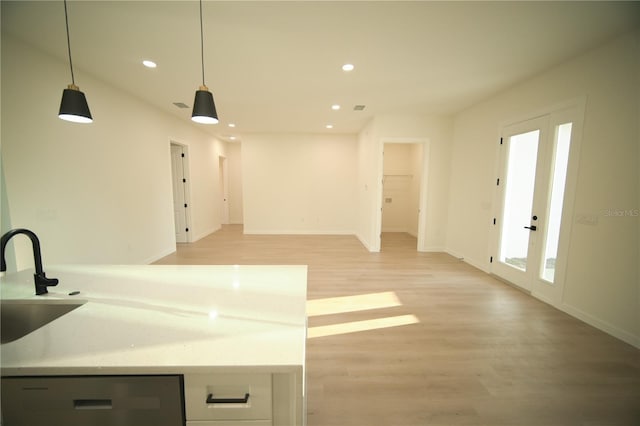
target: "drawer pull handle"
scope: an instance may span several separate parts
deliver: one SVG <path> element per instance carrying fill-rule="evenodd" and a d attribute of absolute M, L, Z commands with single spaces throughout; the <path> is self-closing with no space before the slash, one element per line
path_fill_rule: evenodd
<path fill-rule="evenodd" d="M 79 399 L 74 401 L 74 408 L 77 410 L 112 410 L 112 399 Z"/>
<path fill-rule="evenodd" d="M 213 394 L 208 394 L 206 402 L 208 404 L 247 404 L 250 396 L 250 394 L 246 392 L 243 398 L 214 398 Z"/>

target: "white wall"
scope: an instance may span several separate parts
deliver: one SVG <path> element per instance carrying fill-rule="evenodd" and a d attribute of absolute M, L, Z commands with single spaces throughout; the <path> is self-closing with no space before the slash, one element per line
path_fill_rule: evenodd
<path fill-rule="evenodd" d="M 605 214 L 609 210 L 633 210 L 639 208 L 638 179 L 640 134 L 638 124 L 640 74 L 639 33 L 635 32 L 565 63 L 455 116 L 447 241 L 448 251 L 485 270 L 489 270 L 489 245 L 492 202 L 495 180 L 496 145 L 501 122 L 525 115 L 567 100 L 586 95 L 587 99 L 574 209 L 576 215 L 589 215 L 597 217 L 597 224 L 590 226 L 574 221 L 569 244 L 569 253 L 564 291 L 560 308 L 627 341 L 640 347 L 640 326 L 638 224 L 638 216 L 612 217 Z"/>
<path fill-rule="evenodd" d="M 288 134 L 284 135 L 262 134 L 245 134 L 242 143 L 242 177 L 244 193 L 244 233 L 295 234 L 353 234 L 356 208 L 355 191 L 357 155 L 357 142 L 355 136 L 345 135 L 334 135 Z"/>
<path fill-rule="evenodd" d="M 358 135 L 357 166 L 357 174 L 356 193 L 357 205 L 355 227 L 355 234 L 364 246 L 371 251 L 380 251 L 379 240 L 376 231 L 376 208 L 377 197 L 379 193 L 377 189 L 378 157 L 378 146 L 374 132 L 374 121 L 372 120 L 364 127 Z"/>
<path fill-rule="evenodd" d="M 68 65 L 2 35 L 2 150 L 4 198 L 2 231 L 18 227 L 27 227 L 40 235 L 44 263 L 146 263 L 175 250 L 170 161 L 170 139 L 188 145 L 191 156 L 192 226 L 194 235 L 202 235 L 220 227 L 211 195 L 217 186 L 217 155 L 224 147 L 191 124 L 157 110 L 128 95 L 93 78 L 80 69 L 76 70 L 77 83 L 86 94 L 95 123 L 82 125 L 62 121 L 56 117 L 62 92 L 69 82 Z M 32 266 L 33 260 L 27 238 L 15 238 L 18 270 Z M 211 157 L 216 159 L 213 165 L 209 164 Z"/>

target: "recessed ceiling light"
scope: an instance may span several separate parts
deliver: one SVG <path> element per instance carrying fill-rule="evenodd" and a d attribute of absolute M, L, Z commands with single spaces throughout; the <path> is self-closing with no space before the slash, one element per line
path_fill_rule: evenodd
<path fill-rule="evenodd" d="M 149 60 L 143 60 L 143 65 L 148 68 L 156 68 L 157 66 L 158 65 L 154 62 Z"/>
<path fill-rule="evenodd" d="M 331 106 L 331 109 L 334 110 L 338 110 L 342 107 L 340 106 L 341 105 L 335 104 Z"/>
<path fill-rule="evenodd" d="M 331 124 L 327 124 L 325 127 L 328 129 L 332 129 L 333 127 L 333 125 Z"/>
<path fill-rule="evenodd" d="M 234 140 L 236 140 L 236 137 L 234 136 L 230 136 L 229 139 L 233 141 Z"/>
<path fill-rule="evenodd" d="M 352 64 L 347 63 L 342 66 L 343 71 L 347 71 L 348 72 L 354 70 L 354 65 Z"/>
<path fill-rule="evenodd" d="M 237 127 L 235 126 L 237 125 L 233 123 L 229 123 L 228 126 L 228 127 L 233 128 Z"/>

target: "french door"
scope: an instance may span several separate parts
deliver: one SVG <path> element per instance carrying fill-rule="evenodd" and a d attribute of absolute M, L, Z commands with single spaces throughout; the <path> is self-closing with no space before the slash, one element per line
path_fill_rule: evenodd
<path fill-rule="evenodd" d="M 577 151 L 571 147 L 574 141 L 578 112 L 577 108 L 570 108 L 504 127 L 502 131 L 499 160 L 499 175 L 496 181 L 496 213 L 494 221 L 494 245 L 491 266 L 492 273 L 512 283 L 553 304 L 559 301 L 562 289 L 568 239 L 568 229 L 571 225 L 571 207 L 567 200 L 572 197 L 574 190 L 566 186 L 571 154 Z"/>

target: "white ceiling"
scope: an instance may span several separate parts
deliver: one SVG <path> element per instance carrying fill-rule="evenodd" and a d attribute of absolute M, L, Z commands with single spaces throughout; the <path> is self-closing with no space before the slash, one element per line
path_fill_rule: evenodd
<path fill-rule="evenodd" d="M 193 124 L 221 137 L 248 132 L 268 132 L 357 133 L 373 115 L 391 113 L 452 114 L 489 96 L 640 25 L 640 2 L 472 2 L 290 1 L 284 2 L 204 1 L 205 79 L 216 100 L 220 123 L 213 126 Z M 88 73 L 190 123 L 190 109 L 177 109 L 173 101 L 192 105 L 194 93 L 201 83 L 199 7 L 197 1 L 82 1 L 68 2 L 72 50 L 76 82 L 92 103 L 92 96 L 82 79 Z M 64 9 L 62 1 L 2 1 L 2 35 L 9 34 L 67 62 Z M 158 68 L 150 70 L 140 64 L 144 58 L 158 62 Z M 357 67 L 350 73 L 342 72 L 341 65 L 349 61 Z M 352 111 L 355 104 L 367 105 L 363 112 Z M 343 106 L 338 112 L 330 109 L 334 102 Z M 331 131 L 324 128 L 329 122 L 335 126 Z M 61 90 L 71 81 L 60 81 Z M 236 129 L 229 128 L 228 123 L 236 123 Z"/>

